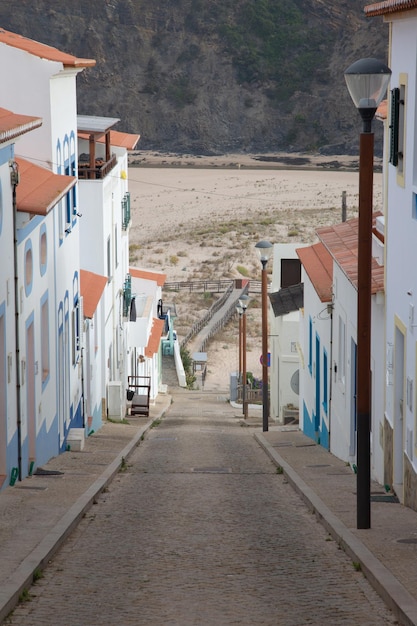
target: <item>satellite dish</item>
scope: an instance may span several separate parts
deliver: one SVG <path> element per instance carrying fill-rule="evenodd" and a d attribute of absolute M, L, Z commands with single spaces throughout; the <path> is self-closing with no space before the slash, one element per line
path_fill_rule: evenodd
<path fill-rule="evenodd" d="M 290 385 L 293 392 L 297 395 L 299 395 L 299 369 L 297 369 L 293 374 L 291 378 Z"/>

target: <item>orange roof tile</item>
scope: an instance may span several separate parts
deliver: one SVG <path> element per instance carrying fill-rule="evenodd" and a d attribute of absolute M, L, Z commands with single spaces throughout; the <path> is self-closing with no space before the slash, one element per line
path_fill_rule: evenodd
<path fill-rule="evenodd" d="M 296 251 L 306 272 L 310 279 L 322 303 L 332 301 L 333 264 L 333 259 L 331 255 L 322 243 L 318 243 L 311 246 L 297 249 Z"/>
<path fill-rule="evenodd" d="M 417 7 L 417 0 L 385 0 L 378 2 L 365 6 L 364 11 L 367 16 L 371 16 L 384 15 L 390 13 L 405 11 L 413 9 Z"/>
<path fill-rule="evenodd" d="M 89 271 L 80 269 L 80 292 L 83 299 L 83 303 L 84 317 L 91 319 L 93 317 L 98 305 L 107 283 L 107 277 L 99 275 Z"/>
<path fill-rule="evenodd" d="M 0 142 L 5 142 L 14 139 L 14 138 L 39 127 L 42 125 L 42 118 L 28 116 L 14 113 L 4 108 L 0 108 Z"/>
<path fill-rule="evenodd" d="M 145 357 L 152 357 L 159 349 L 160 342 L 165 323 L 165 321 L 157 318 L 153 318 L 153 323 L 150 336 L 147 345 L 145 349 Z"/>
<path fill-rule="evenodd" d="M 385 98 L 380 104 L 377 109 L 376 114 L 376 118 L 383 121 L 387 119 L 388 106 L 388 102 Z"/>
<path fill-rule="evenodd" d="M 20 157 L 16 157 L 16 161 L 18 165 L 20 177 L 20 181 L 16 189 L 16 194 L 17 210 L 34 214 L 45 215 L 57 204 L 76 183 L 76 177 L 56 174 L 45 168 L 36 165 Z"/>
<path fill-rule="evenodd" d="M 55 48 L 8 31 L 0 27 L 0 42 L 10 46 L 27 52 L 35 56 L 51 61 L 60 62 L 66 67 L 72 67 L 79 68 L 95 66 L 96 62 L 94 59 L 89 59 L 79 58 L 61 51 Z"/>
<path fill-rule="evenodd" d="M 358 218 L 353 219 L 333 226 L 323 227 L 317 230 L 317 234 L 324 245 L 353 285 L 357 288 L 358 274 Z M 373 257 L 372 262 L 372 281 L 371 288 L 372 294 L 383 291 L 384 287 L 384 267 L 379 265 Z M 373 217 L 373 224 L 375 227 L 375 218 L 381 214 L 376 212 Z"/>
<path fill-rule="evenodd" d="M 167 275 L 162 273 L 155 272 L 147 270 L 143 270 L 135 268 L 130 268 L 129 271 L 130 275 L 135 278 L 140 278 L 148 280 L 156 281 L 158 285 L 162 287 L 166 281 Z"/>
<path fill-rule="evenodd" d="M 119 147 L 123 147 L 129 150 L 134 150 L 140 138 L 140 134 L 131 134 L 118 131 L 110 130 L 110 145 Z M 89 137 L 89 133 L 79 131 L 77 134 L 80 139 L 84 139 L 88 140 Z M 105 138 L 103 134 L 101 137 L 97 139 L 97 143 L 105 143 Z"/>

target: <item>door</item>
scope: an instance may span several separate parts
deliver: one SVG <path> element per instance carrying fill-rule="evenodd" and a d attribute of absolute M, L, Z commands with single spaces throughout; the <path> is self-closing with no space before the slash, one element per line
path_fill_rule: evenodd
<path fill-rule="evenodd" d="M 356 435 L 357 413 L 357 405 L 356 401 L 357 397 L 357 345 L 352 337 L 351 342 L 351 368 L 350 391 L 350 418 L 349 441 L 349 455 L 353 458 L 356 454 Z"/>

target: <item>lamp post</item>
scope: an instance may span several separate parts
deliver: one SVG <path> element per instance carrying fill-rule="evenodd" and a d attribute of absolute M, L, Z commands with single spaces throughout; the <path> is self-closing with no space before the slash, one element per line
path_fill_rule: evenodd
<path fill-rule="evenodd" d="M 239 299 L 239 304 L 242 310 L 242 410 L 245 420 L 248 416 L 248 407 L 246 389 L 246 380 L 247 376 L 246 365 L 246 312 L 250 299 L 248 295 L 244 294 Z"/>
<path fill-rule="evenodd" d="M 242 365 L 242 320 L 243 310 L 239 303 L 236 307 L 236 311 L 238 315 L 239 321 L 239 338 L 238 361 L 239 365 L 238 368 L 238 383 L 242 382 L 241 381 Z"/>
<path fill-rule="evenodd" d="M 357 382 L 356 405 L 357 437 L 357 529 L 369 529 L 371 525 L 370 486 L 371 474 L 370 465 L 371 395 L 371 283 L 372 247 L 373 176 L 374 136 L 372 130 L 372 122 L 376 111 L 386 92 L 391 73 L 390 69 L 380 61 L 370 58 L 365 58 L 354 63 L 345 70 L 345 79 L 351 97 L 361 116 L 363 123 L 363 129 L 360 135 L 359 176 L 359 216 L 358 239 L 358 277 L 357 300 Z"/>
<path fill-rule="evenodd" d="M 262 394 L 263 416 L 263 432 L 268 431 L 269 411 L 268 376 L 268 329 L 267 306 L 267 274 L 266 265 L 273 252 L 273 245 L 267 241 L 260 241 L 255 246 L 259 256 L 262 266 L 262 353 Z"/>

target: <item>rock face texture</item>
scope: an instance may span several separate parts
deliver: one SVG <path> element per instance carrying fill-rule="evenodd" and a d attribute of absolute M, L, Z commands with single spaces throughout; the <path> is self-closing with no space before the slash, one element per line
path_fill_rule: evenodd
<path fill-rule="evenodd" d="M 3 0 L 0 4 L 0 27 L 54 46 L 78 56 L 97 59 L 97 66 L 79 75 L 79 113 L 119 117 L 121 129 L 142 134 L 141 148 L 193 153 L 216 154 L 227 152 L 320 151 L 329 154 L 356 153 L 361 123 L 345 87 L 343 72 L 350 63 L 362 57 L 387 58 L 388 29 L 379 18 L 367 19 L 363 12 L 364 0 L 220 0 L 74 0 L 64 3 L 47 0 Z M 381 151 L 381 130 L 376 123 L 376 148 Z M 30 113 L 30 97 L 28 93 L 28 110 L 21 113 Z"/>

